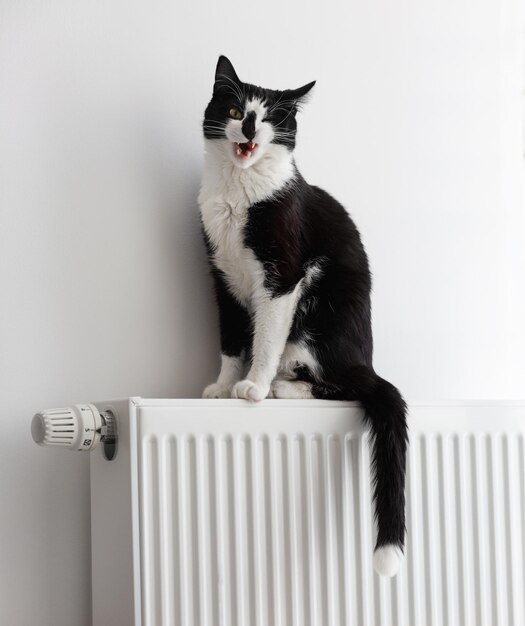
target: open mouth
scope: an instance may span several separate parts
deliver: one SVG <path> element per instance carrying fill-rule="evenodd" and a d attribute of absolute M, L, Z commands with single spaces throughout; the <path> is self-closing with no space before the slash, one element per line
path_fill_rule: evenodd
<path fill-rule="evenodd" d="M 237 157 L 244 159 L 245 158 L 250 158 L 253 152 L 257 147 L 258 144 L 251 142 L 245 143 L 234 143 L 234 147 Z"/>

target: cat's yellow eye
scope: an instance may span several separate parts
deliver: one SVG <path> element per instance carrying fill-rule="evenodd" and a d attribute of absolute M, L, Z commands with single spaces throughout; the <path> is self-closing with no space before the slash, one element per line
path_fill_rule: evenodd
<path fill-rule="evenodd" d="M 233 107 L 231 108 L 230 108 L 228 113 L 231 118 L 238 120 L 242 119 L 242 114 L 237 108 Z"/>

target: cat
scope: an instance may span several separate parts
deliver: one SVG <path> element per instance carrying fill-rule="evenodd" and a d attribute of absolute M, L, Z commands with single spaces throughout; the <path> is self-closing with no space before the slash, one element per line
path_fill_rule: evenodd
<path fill-rule="evenodd" d="M 204 389 L 204 398 L 240 398 L 255 402 L 268 398 L 311 398 L 361 401 L 371 434 L 373 482 L 377 541 L 374 553 L 374 567 L 379 574 L 392 577 L 398 570 L 404 548 L 405 526 L 405 473 L 407 442 L 406 404 L 396 387 L 378 376 L 372 367 L 371 278 L 368 261 L 358 230 L 344 208 L 326 192 L 305 182 L 294 161 L 297 126 L 296 116 L 316 81 L 295 89 L 280 90 L 265 89 L 240 81 L 231 62 L 222 55 L 217 64 L 212 97 L 204 113 L 205 159 L 199 201 L 202 228 L 213 277 L 219 311 L 221 346 L 221 368 L 217 381 Z"/>

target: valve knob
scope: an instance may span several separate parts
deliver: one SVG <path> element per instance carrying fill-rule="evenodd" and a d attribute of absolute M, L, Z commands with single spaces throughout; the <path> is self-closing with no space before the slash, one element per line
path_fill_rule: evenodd
<path fill-rule="evenodd" d="M 108 430 L 105 418 L 93 404 L 79 404 L 70 407 L 49 409 L 38 412 L 34 415 L 31 426 L 31 431 L 34 441 L 41 446 L 64 447 L 74 450 L 83 450 L 88 451 L 95 447 Z M 113 426 L 113 420 L 109 420 L 111 424 Z M 113 428 L 111 428 L 111 435 L 113 435 Z"/>

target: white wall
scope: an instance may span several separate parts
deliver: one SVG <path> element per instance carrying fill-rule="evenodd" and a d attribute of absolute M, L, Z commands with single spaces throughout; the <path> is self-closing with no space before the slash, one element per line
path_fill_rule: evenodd
<path fill-rule="evenodd" d="M 195 396 L 216 370 L 217 333 L 195 205 L 202 151 L 200 124 L 218 53 L 229 54 L 242 78 L 271 87 L 294 87 L 317 78 L 316 94 L 302 116 L 297 161 L 307 179 L 328 189 L 349 208 L 362 231 L 375 275 L 374 312 L 377 369 L 398 384 L 409 399 L 524 396 L 523 279 L 525 232 L 519 179 L 522 169 L 518 95 L 517 0 L 365 2 L 307 3 L 301 0 L 260 4 L 147 2 L 112 0 L 104 2 L 4 2 L 0 7 L 0 326 L 1 447 L 0 458 L 0 624 L 23 626 L 85 626 L 90 623 L 90 582 L 87 456 L 38 449 L 29 438 L 31 413 L 46 406 L 121 396 Z"/>

